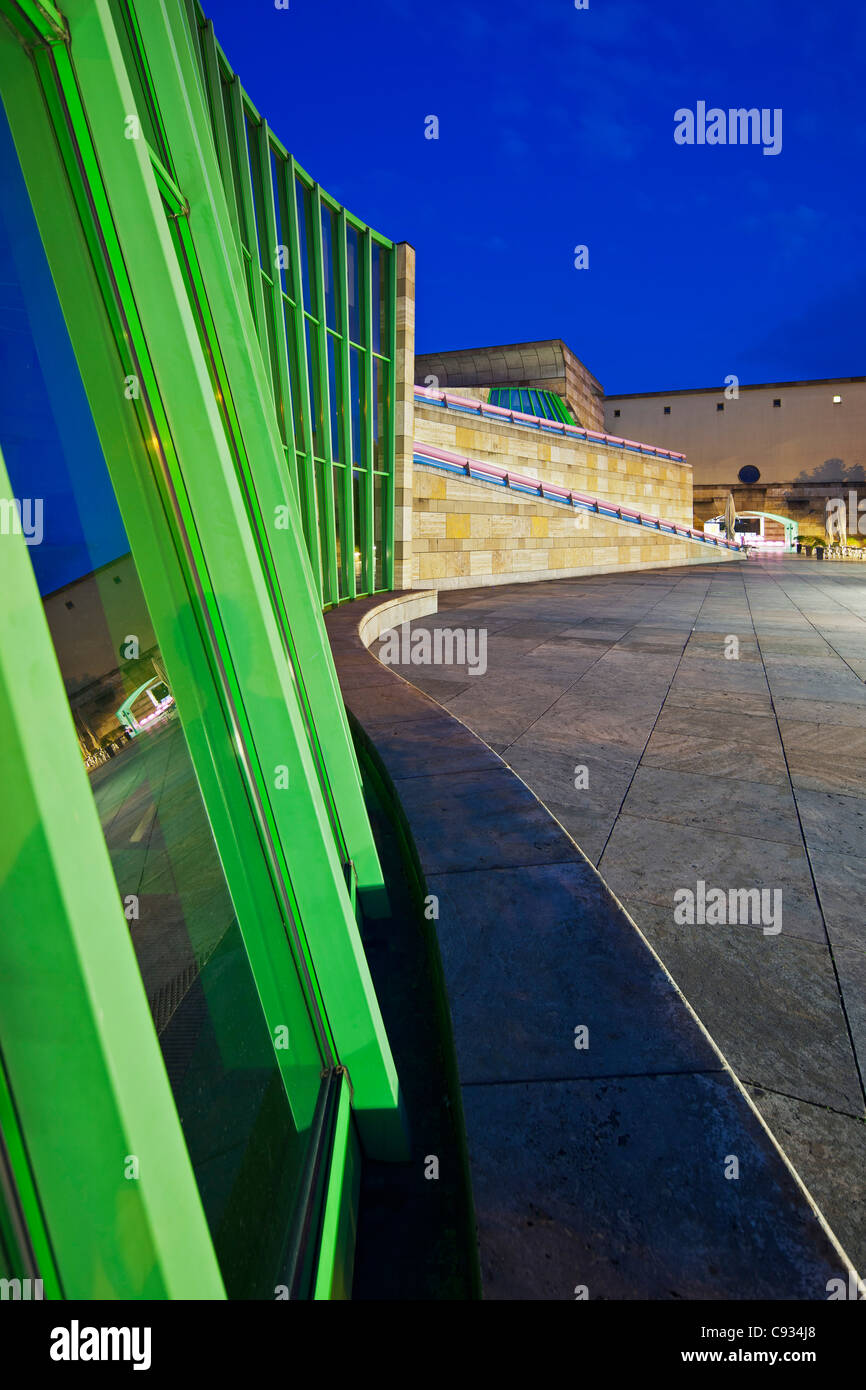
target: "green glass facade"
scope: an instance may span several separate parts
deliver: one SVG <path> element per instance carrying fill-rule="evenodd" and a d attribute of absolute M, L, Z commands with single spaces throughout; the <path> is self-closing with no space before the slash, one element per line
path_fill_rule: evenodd
<path fill-rule="evenodd" d="M 4 189 L 4 388 L 0 396 L 0 781 L 0 1278 L 41 1280 L 46 1298 L 329 1298 L 350 1287 L 352 1210 L 363 1156 L 399 1161 L 407 1152 L 399 1084 L 360 939 L 359 920 L 382 910 L 387 897 L 321 614 L 324 606 L 393 586 L 395 247 L 342 209 L 298 166 L 250 103 L 200 11 L 190 3 L 71 0 L 63 7 L 1 0 L 0 71 Z"/>
<path fill-rule="evenodd" d="M 562 398 L 554 392 L 533 388 L 497 388 L 489 388 L 488 399 L 489 403 L 509 410 L 513 410 L 542 419 L 548 419 L 569 424 L 575 424 L 572 414 Z"/>

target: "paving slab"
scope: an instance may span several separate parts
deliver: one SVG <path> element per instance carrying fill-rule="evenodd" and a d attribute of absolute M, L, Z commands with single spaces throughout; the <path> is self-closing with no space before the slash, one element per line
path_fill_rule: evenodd
<path fill-rule="evenodd" d="M 626 906 L 741 1079 L 862 1118 L 863 1110 L 861 1085 L 832 960 L 827 945 L 783 937 L 770 938 L 744 926 L 679 926 L 658 906 L 628 899 Z"/>
<path fill-rule="evenodd" d="M 598 875 L 584 860 L 523 868 L 427 876 L 428 890 L 439 898 L 438 933 L 456 1036 L 461 1040 L 458 1063 L 462 1083 L 722 1070 L 722 1063 L 673 986 Z M 588 1030 L 580 1048 L 574 1045 L 578 1027 Z M 527 904 L 538 904 L 528 917 Z"/>
<path fill-rule="evenodd" d="M 768 1145 L 766 1135 L 723 1074 L 687 1075 L 465 1087 L 464 1096 L 479 1231 L 485 1298 L 512 1300 L 669 1300 L 826 1299 L 828 1280 L 844 1274 L 844 1266 L 827 1240 L 815 1233 L 795 1181 Z M 740 1178 L 730 1181 L 723 1176 L 730 1155 L 738 1160 Z M 649 1127 L 646 1117 L 664 1114 L 666 1124 Z M 502 1155 L 508 1155 L 509 1182 L 502 1184 Z"/>
<path fill-rule="evenodd" d="M 685 889 L 695 891 L 699 879 L 709 888 L 764 890 L 781 895 L 781 934 L 823 943 L 826 938 L 823 922 L 815 895 L 807 857 L 802 844 L 793 844 L 622 814 L 618 818 L 599 868 L 615 892 L 622 898 L 645 900 L 665 908 L 673 918 L 676 892 Z M 774 935 L 776 923 L 752 924 L 746 928 L 760 935 Z"/>
<path fill-rule="evenodd" d="M 732 807 L 736 818 L 736 829 L 741 835 L 799 845 L 802 841 L 800 826 L 789 788 L 775 784 L 710 777 L 704 772 L 659 768 L 642 763 L 634 772 L 622 810 L 624 814 L 639 818 L 666 821 L 703 830 L 729 832 L 732 827 Z"/>
<path fill-rule="evenodd" d="M 844 1247 L 857 1259 L 857 1253 L 866 1251 L 866 1206 L 863 1202 L 858 1175 L 866 1171 L 866 1121 L 788 1096 L 768 1092 L 750 1086 L 750 1093 L 762 1114 L 781 1141 L 819 1203 L 825 1206 L 831 1202 L 836 1210 L 835 1228 Z M 840 1197 L 840 1189 L 847 1192 L 847 1201 Z M 859 1260 L 862 1268 L 865 1255 L 860 1253 Z"/>
<path fill-rule="evenodd" d="M 866 848 L 866 799 L 854 796 L 835 793 L 796 789 L 795 794 L 806 842 L 810 850 L 857 856 Z"/>

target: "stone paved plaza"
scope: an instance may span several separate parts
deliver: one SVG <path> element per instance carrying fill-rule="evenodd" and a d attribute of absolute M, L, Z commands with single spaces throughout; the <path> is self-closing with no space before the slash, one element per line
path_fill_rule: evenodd
<path fill-rule="evenodd" d="M 478 629 L 487 633 L 487 671 L 470 676 L 465 666 L 396 667 L 494 748 L 549 808 L 597 867 L 663 961 L 761 1111 L 855 1264 L 866 1264 L 866 1133 L 863 1080 L 866 1063 L 866 839 L 866 570 L 857 565 L 777 557 L 716 567 L 676 569 L 441 593 L 438 613 L 412 626 Z M 781 894 L 781 931 L 753 920 L 680 926 L 674 920 L 674 895 L 701 882 L 723 890 L 762 889 Z"/>

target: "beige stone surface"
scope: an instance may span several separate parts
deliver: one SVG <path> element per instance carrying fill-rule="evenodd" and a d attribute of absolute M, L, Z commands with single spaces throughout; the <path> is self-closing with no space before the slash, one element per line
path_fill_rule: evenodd
<path fill-rule="evenodd" d="M 570 513 L 557 503 L 517 499 L 517 495 L 499 486 L 440 473 L 428 466 L 415 464 L 415 484 L 413 583 L 437 590 L 508 582 L 517 577 L 528 581 L 663 566 L 736 561 L 730 552 L 636 527 L 631 524 L 584 513 Z"/>
<path fill-rule="evenodd" d="M 691 465 L 574 440 L 566 436 L 560 438 L 532 427 L 504 424 L 493 418 L 475 418 L 439 406 L 419 403 L 415 411 L 415 440 L 469 457 L 623 505 L 636 507 L 652 515 L 691 526 L 693 522 L 693 490 Z"/>
<path fill-rule="evenodd" d="M 408 588 L 412 582 L 413 513 L 412 509 L 413 473 L 414 415 L 415 281 L 415 249 L 406 242 L 397 244 L 396 347 L 394 369 L 395 450 L 394 583 L 397 589 Z"/>
<path fill-rule="evenodd" d="M 748 464 L 758 468 L 762 483 L 785 483 L 801 485 L 852 476 L 852 471 L 866 468 L 866 377 L 755 385 L 741 384 L 738 399 L 727 399 L 723 383 L 715 388 L 624 396 L 608 396 L 605 401 L 605 431 L 687 453 L 697 483 L 717 486 L 737 484 L 739 469 Z"/>

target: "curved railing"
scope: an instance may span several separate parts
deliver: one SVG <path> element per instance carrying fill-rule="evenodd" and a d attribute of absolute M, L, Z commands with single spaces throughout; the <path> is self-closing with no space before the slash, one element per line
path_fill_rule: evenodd
<path fill-rule="evenodd" d="M 532 427 L 588 442 L 602 443 L 607 447 L 618 448 L 652 457 L 656 457 L 682 464 L 686 463 L 686 455 L 581 427 L 526 414 L 522 412 L 498 406 L 473 398 L 465 398 L 446 391 L 435 390 L 415 385 L 415 401 L 448 408 L 505 422 Z"/>

